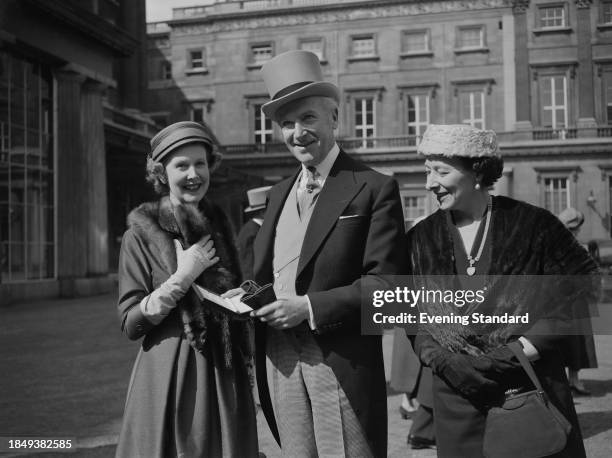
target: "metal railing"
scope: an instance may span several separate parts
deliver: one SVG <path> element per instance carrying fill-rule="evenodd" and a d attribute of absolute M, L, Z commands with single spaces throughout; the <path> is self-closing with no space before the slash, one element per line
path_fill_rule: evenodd
<path fill-rule="evenodd" d="M 154 121 L 149 118 L 137 113 L 131 113 L 114 107 L 107 103 L 103 104 L 104 115 L 104 119 L 124 127 L 149 135 L 153 135 L 159 130 Z"/>
<path fill-rule="evenodd" d="M 218 14 L 226 14 L 236 12 L 289 8 L 297 8 L 307 6 L 321 6 L 339 4 L 348 4 L 364 1 L 362 0 L 239 0 L 241 1 L 217 2 L 211 5 L 201 6 L 185 7 L 173 8 L 173 19 L 183 19 Z"/>
<path fill-rule="evenodd" d="M 531 142 L 535 143 L 549 141 L 568 140 L 578 143 L 582 140 L 589 139 L 593 140 L 600 139 L 604 142 L 612 142 L 612 125 L 589 128 L 579 128 L 549 129 L 541 128 L 525 131 L 498 132 L 498 142 L 509 146 L 514 142 Z M 367 138 L 341 138 L 337 140 L 339 145 L 345 150 L 351 152 L 377 152 L 377 150 L 390 151 L 415 151 L 421 136 L 407 135 L 405 136 L 373 137 Z M 277 142 L 265 144 L 240 144 L 224 145 L 220 148 L 224 154 L 248 154 L 257 153 L 261 154 L 272 153 L 288 153 L 284 143 Z"/>

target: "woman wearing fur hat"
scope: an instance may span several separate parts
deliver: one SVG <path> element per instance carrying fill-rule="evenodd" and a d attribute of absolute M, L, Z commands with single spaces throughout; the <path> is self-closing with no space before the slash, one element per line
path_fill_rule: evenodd
<path fill-rule="evenodd" d="M 421 361 L 433 370 L 435 434 L 439 457 L 483 457 L 483 440 L 487 408 L 502 402 L 504 394 L 511 389 L 529 389 L 529 382 L 520 364 L 506 344 L 518 339 L 552 401 L 573 425 L 565 449 L 557 456 L 578 457 L 586 455 L 560 352 L 563 330 L 568 331 L 567 309 L 577 300 L 585 302 L 592 291 L 580 282 L 575 291 L 568 291 L 566 285 L 567 276 L 594 273 L 596 267 L 586 252 L 556 218 L 546 210 L 505 197 L 489 195 L 488 189 L 502 175 L 503 163 L 498 151 L 495 133 L 462 125 L 448 126 L 431 125 L 417 149 L 425 158 L 426 188 L 435 195 L 440 209 L 409 230 L 407 236 L 411 271 L 419 288 L 431 288 L 432 276 L 447 276 L 467 289 L 484 291 L 485 302 L 468 304 L 459 313 L 454 303 L 422 304 L 423 310 L 431 314 L 459 314 L 471 316 L 475 312 L 493 316 L 505 314 L 519 317 L 529 312 L 529 323 L 469 324 L 420 324 L 414 347 Z M 531 275 L 539 275 L 538 280 L 528 284 Z"/>
<path fill-rule="evenodd" d="M 192 122 L 179 122 L 164 128 L 151 141 L 151 151 L 147 166 L 147 178 L 161 197 L 159 201 L 143 204 L 132 211 L 127 219 L 129 227 L 123 237 L 119 267 L 119 313 L 122 329 L 132 341 L 144 337 L 131 377 L 117 452 L 118 457 L 249 457 L 258 455 L 255 413 L 245 361 L 250 355 L 248 329 L 244 322 L 233 320 L 210 304 L 200 302 L 191 287 L 194 282 L 219 294 L 240 283 L 240 269 L 230 226 L 222 211 L 205 200 L 212 172 L 220 159 L 213 134 L 206 126 Z"/>

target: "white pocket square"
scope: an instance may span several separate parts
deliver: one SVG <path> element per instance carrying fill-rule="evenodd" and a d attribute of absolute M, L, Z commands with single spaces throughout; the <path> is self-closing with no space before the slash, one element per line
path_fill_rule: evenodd
<path fill-rule="evenodd" d="M 354 218 L 358 217 L 362 217 L 364 215 L 355 214 L 353 215 L 341 215 L 339 218 L 339 220 Z"/>

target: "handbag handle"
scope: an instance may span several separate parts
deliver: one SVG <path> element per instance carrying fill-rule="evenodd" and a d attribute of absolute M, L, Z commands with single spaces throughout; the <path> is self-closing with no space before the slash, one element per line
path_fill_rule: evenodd
<path fill-rule="evenodd" d="M 519 361 L 527 374 L 538 391 L 544 393 L 544 390 L 534 370 L 532 365 L 525 355 L 521 346 L 518 341 L 514 341 L 507 344 L 508 348 L 512 351 Z"/>

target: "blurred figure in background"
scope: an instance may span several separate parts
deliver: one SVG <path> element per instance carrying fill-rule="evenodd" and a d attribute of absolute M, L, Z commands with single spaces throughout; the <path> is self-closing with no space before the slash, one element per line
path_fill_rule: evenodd
<path fill-rule="evenodd" d="M 591 368 L 598 368 L 593 336 L 587 332 L 591 330 L 589 325 L 589 329 L 585 329 L 585 334 L 568 336 L 567 342 L 566 359 L 566 366 L 568 369 L 568 377 L 571 389 L 574 395 L 588 396 L 591 394 L 580 379 L 579 374 L 580 369 Z M 583 214 L 579 211 L 569 206 L 557 216 L 561 221 L 572 233 L 577 238 L 585 219 Z M 589 253 L 593 256 L 590 248 Z"/>
<path fill-rule="evenodd" d="M 241 229 L 237 238 L 237 246 L 244 280 L 253 279 L 253 262 L 254 258 L 253 251 L 253 243 L 258 232 L 263 222 L 263 218 L 267 204 L 267 199 L 271 186 L 266 186 L 247 190 L 247 196 L 249 205 L 244 211 L 250 218 Z"/>

